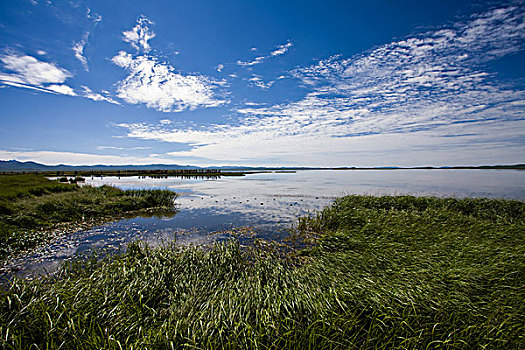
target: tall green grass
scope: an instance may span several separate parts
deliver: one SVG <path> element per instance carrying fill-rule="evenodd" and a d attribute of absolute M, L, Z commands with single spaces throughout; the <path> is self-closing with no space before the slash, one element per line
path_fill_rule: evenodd
<path fill-rule="evenodd" d="M 270 248 L 242 247 L 235 240 L 206 249 L 178 247 L 174 244 L 155 249 L 139 244 L 130 245 L 126 253 L 105 259 L 78 260 L 64 267 L 59 276 L 35 281 L 15 280 L 0 296 L 0 345 L 6 348 L 70 348 L 99 349 L 189 348 L 392 349 L 427 349 L 442 348 L 465 349 L 516 349 L 525 347 L 525 285 L 524 203 L 513 201 L 400 197 L 364 197 L 352 196 L 341 199 L 315 217 L 301 220 L 301 229 L 316 233 L 320 237 L 316 246 L 307 250 L 296 251 L 284 258 Z"/>
<path fill-rule="evenodd" d="M 36 196 L 40 196 L 45 194 L 71 191 L 75 191 L 79 187 L 51 181 L 44 177 L 35 175 L 23 174 L 25 175 L 0 175 L 0 203 L 7 201 Z"/>
<path fill-rule="evenodd" d="M 133 211 L 156 208 L 173 210 L 173 201 L 177 195 L 173 192 L 166 190 L 130 190 L 126 191 L 108 186 L 103 186 L 96 188 L 88 186 L 79 187 L 75 184 L 65 184 L 52 181 L 37 175 L 5 175 L 0 177 L 0 259 L 11 256 L 22 249 L 30 248 L 44 241 L 47 236 L 47 230 L 61 223 L 70 223 L 94 219 L 108 218 Z"/>

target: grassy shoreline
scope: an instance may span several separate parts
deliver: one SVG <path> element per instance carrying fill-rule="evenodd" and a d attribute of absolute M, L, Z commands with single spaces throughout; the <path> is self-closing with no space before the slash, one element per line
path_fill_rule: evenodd
<path fill-rule="evenodd" d="M 80 226 L 92 225 L 114 220 L 125 215 L 137 214 L 149 210 L 174 210 L 173 202 L 176 196 L 173 192 L 165 190 L 136 190 L 124 191 L 110 186 L 94 187 L 63 183 L 49 180 L 41 176 L 27 175 L 0 176 L 0 261 L 6 260 L 10 258 L 47 241 L 59 232 L 67 231 Z"/>
<path fill-rule="evenodd" d="M 523 348 L 525 329 L 525 203 L 507 200 L 348 196 L 340 199 L 314 217 L 299 220 L 299 230 L 319 236 L 318 243 L 311 248 L 295 251 L 285 258 L 267 246 L 242 249 L 236 241 L 216 245 L 210 249 L 184 248 L 174 245 L 154 249 L 137 243 L 130 246 L 126 253 L 100 260 L 95 258 L 73 262 L 65 266 L 58 278 L 33 281 L 15 280 L 0 296 L 0 344 L 6 348 L 25 348 L 37 343 L 38 347 L 93 348 L 294 348 L 459 348 Z"/>

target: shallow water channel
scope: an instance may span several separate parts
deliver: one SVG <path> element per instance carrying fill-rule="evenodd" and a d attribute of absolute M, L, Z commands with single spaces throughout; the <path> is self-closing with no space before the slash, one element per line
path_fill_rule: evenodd
<path fill-rule="evenodd" d="M 80 231 L 58 238 L 50 244 L 36 250 L 29 256 L 9 262 L 7 276 L 13 274 L 29 277 L 55 271 L 60 264 L 78 254 L 88 253 L 94 250 L 107 253 L 123 250 L 130 241 L 141 240 L 155 246 L 174 239 L 180 244 L 204 244 L 228 238 L 228 233 L 220 232 L 237 227 L 250 227 L 256 235 L 269 239 L 279 239 L 284 231 L 291 227 L 298 217 L 312 213 L 330 204 L 335 198 L 348 194 L 395 195 L 400 194 L 465 197 L 509 198 L 525 200 L 525 171 L 513 170 L 306 170 L 293 173 L 275 172 L 249 174 L 242 177 L 200 178 L 183 178 L 95 177 L 86 179 L 86 184 L 96 186 L 111 185 L 124 189 L 147 189 L 156 188 L 173 190 L 181 195 L 176 200 L 177 214 L 167 216 L 160 213 L 156 216 L 130 218 Z"/>

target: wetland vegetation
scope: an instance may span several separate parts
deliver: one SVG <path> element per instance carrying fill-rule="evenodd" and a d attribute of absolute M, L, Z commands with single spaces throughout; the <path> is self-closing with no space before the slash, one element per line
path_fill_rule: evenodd
<path fill-rule="evenodd" d="M 255 244 L 245 247 L 235 240 L 205 248 L 182 247 L 175 244 L 154 248 L 135 242 L 123 254 L 101 258 L 78 259 L 65 265 L 58 275 L 33 281 L 16 279 L 0 293 L 0 344 L 5 348 L 70 348 L 100 349 L 141 348 L 358 348 L 523 348 L 525 344 L 525 285 L 525 248 L 524 237 L 525 202 L 507 200 L 394 197 L 346 196 L 312 217 L 301 218 L 294 233 L 290 237 L 308 238 L 313 244 L 299 249 L 283 250 L 270 244 Z"/>
<path fill-rule="evenodd" d="M 108 186 L 95 187 L 87 186 L 80 187 L 75 183 L 52 181 L 40 175 L 28 174 L 21 175 L 6 175 L 0 176 L 0 261 L 16 254 L 23 250 L 31 248 L 46 241 L 53 229 L 61 225 L 92 221 L 100 223 L 124 214 L 139 211 L 164 209 L 173 210 L 176 193 L 166 190 L 123 190 Z"/>

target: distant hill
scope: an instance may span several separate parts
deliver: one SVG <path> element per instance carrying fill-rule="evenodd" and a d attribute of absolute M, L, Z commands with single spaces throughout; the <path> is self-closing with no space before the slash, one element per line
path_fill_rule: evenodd
<path fill-rule="evenodd" d="M 188 165 L 171 165 L 161 164 L 139 165 L 104 165 L 82 166 L 74 166 L 61 164 L 59 165 L 46 165 L 30 161 L 26 162 L 20 162 L 15 160 L 3 161 L 0 160 L 0 171 L 72 171 L 76 170 L 78 171 L 95 170 L 99 171 L 110 170 L 165 170 L 192 169 L 200 169 L 200 167 Z"/>
<path fill-rule="evenodd" d="M 190 165 L 164 164 L 134 165 L 104 165 L 82 166 L 74 166 L 61 164 L 59 165 L 46 165 L 30 161 L 26 162 L 22 162 L 15 160 L 4 161 L 0 160 L 0 171 L 6 172 L 17 171 L 100 171 L 133 170 L 169 170 L 192 169 L 207 169 L 207 168 Z M 433 167 L 429 166 L 421 167 L 397 167 L 393 166 L 383 167 L 337 167 L 333 168 L 325 167 L 261 167 L 230 166 L 208 167 L 213 169 L 230 170 L 245 170 L 249 171 L 268 170 L 320 170 L 324 169 L 349 170 L 381 170 L 424 169 L 521 169 L 525 170 L 525 164 L 516 164 L 514 165 L 492 165 L 470 166 L 451 166 Z"/>
<path fill-rule="evenodd" d="M 26 171 L 35 170 L 45 170 L 46 166 L 38 163 L 32 162 L 19 162 L 15 160 L 12 160 L 8 161 L 0 161 L 0 170 L 5 171 L 19 171 L 28 170 Z"/>

